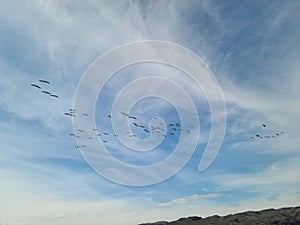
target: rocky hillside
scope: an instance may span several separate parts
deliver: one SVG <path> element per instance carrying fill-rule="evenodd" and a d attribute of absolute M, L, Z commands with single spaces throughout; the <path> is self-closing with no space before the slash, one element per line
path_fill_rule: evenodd
<path fill-rule="evenodd" d="M 211 216 L 206 218 L 196 217 L 181 218 L 177 221 L 169 222 L 164 221 L 152 223 L 144 223 L 139 225 L 238 225 L 283 225 L 300 225 L 300 207 L 289 207 L 291 208 L 272 209 L 268 209 L 260 211 L 249 211 L 236 214 L 232 214 L 225 216 Z"/>

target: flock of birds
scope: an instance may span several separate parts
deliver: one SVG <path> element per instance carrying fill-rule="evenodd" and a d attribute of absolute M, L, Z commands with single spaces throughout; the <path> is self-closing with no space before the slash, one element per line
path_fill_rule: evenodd
<path fill-rule="evenodd" d="M 33 87 L 41 90 L 42 90 L 42 94 L 43 93 L 50 96 L 50 97 L 59 98 L 56 94 L 50 93 L 49 91 L 45 90 L 42 89 L 41 85 L 35 84 L 34 83 L 30 85 Z M 49 81 L 40 79 L 39 81 L 41 84 L 45 84 L 49 85 L 50 83 Z"/>
<path fill-rule="evenodd" d="M 284 132 L 282 131 L 278 132 L 275 132 L 271 134 L 266 135 L 258 134 L 254 135 L 256 136 L 251 136 L 251 139 L 256 139 L 254 138 L 261 139 L 267 139 L 279 137 L 279 136 L 284 134 Z M 265 128 L 268 126 L 266 124 L 262 124 L 262 127 Z"/>
<path fill-rule="evenodd" d="M 169 129 L 169 133 L 165 132 L 165 128 L 163 128 L 164 123 L 160 122 L 160 126 L 150 126 L 150 129 L 148 128 L 139 121 L 136 116 L 134 116 L 124 112 L 119 112 L 124 116 L 126 117 L 132 122 L 130 123 L 134 129 L 138 129 L 139 132 L 143 132 L 147 134 L 153 133 L 152 134 L 160 135 L 164 138 L 168 138 L 166 137 L 170 135 L 172 136 L 176 135 L 176 132 L 182 132 L 191 133 L 194 128 L 195 127 L 190 127 L 190 129 L 185 129 L 187 130 L 182 129 L 180 124 L 178 122 L 174 123 L 169 123 L 168 125 Z M 118 139 L 119 135 L 114 133 L 113 134 L 107 131 L 101 131 L 100 132 L 98 128 L 94 128 L 90 131 L 96 132 L 96 135 L 100 137 L 102 141 L 102 142 L 107 143 L 109 142 L 109 137 L 112 136 Z M 76 133 L 71 133 L 68 135 L 78 138 L 82 137 L 83 133 L 89 133 L 89 131 L 87 130 L 81 129 L 77 129 Z M 69 111 L 64 113 L 64 115 L 74 117 L 76 116 L 76 110 L 74 109 L 69 109 Z M 135 133 L 130 132 L 126 132 L 129 138 L 137 137 Z M 78 146 L 77 144 L 76 148 L 84 148 L 89 147 L 86 145 L 82 145 Z M 88 116 L 88 114 L 82 113 L 78 115 Z M 111 115 L 107 115 L 108 120 L 109 119 L 113 118 L 112 117 Z M 84 136 L 90 139 L 94 139 L 90 136 Z M 156 116 L 154 119 L 158 119 Z"/>
<path fill-rule="evenodd" d="M 139 130 L 140 132 L 149 133 L 160 135 L 164 138 L 167 138 L 167 136 L 173 136 L 177 134 L 175 133 L 182 132 L 190 133 L 195 128 L 190 126 L 190 129 L 183 130 L 179 122 L 173 123 L 168 124 L 169 129 L 166 129 L 170 132 L 165 132 L 165 128 L 163 128 L 164 123 L 160 123 L 160 126 L 150 126 L 150 129 L 141 123 L 137 118 L 137 117 L 124 112 L 119 112 L 124 116 L 131 120 L 131 124 L 134 128 Z M 58 95 L 51 93 L 47 90 L 42 87 L 42 84 L 50 85 L 50 82 L 47 80 L 40 79 L 38 84 L 32 82 L 31 87 L 41 90 L 41 92 L 45 94 L 55 98 L 59 98 Z M 109 142 L 109 136 L 113 136 L 117 138 L 120 136 L 117 134 L 113 134 L 109 132 L 99 132 L 98 128 L 93 128 L 92 131 L 95 132 L 97 136 L 101 137 L 102 142 L 107 143 Z M 86 113 L 77 113 L 76 109 L 70 108 L 67 112 L 63 112 L 65 116 L 73 117 L 78 116 L 90 116 Z M 78 138 L 82 137 L 84 133 L 90 133 L 83 129 L 78 129 L 76 133 L 71 133 L 68 135 Z M 138 137 L 133 132 L 127 132 L 128 137 Z M 76 148 L 87 148 L 87 145 L 83 145 L 79 146 L 77 144 Z M 107 118 L 111 119 L 112 117 L 111 115 L 107 115 Z M 89 139 L 92 139 L 91 135 L 86 137 Z M 155 117 L 154 119 L 159 119 Z"/>
<path fill-rule="evenodd" d="M 173 136 L 179 133 L 187 132 L 186 133 L 190 134 L 195 127 L 191 127 L 185 130 L 181 128 L 181 124 L 177 122 L 168 124 L 166 129 L 166 131 L 164 127 L 164 123 L 160 122 L 158 126 L 150 126 L 150 128 L 142 124 L 137 118 L 137 117 L 124 112 L 119 112 L 124 116 L 128 118 L 133 129 L 137 131 L 137 133 L 153 134 L 160 135 L 164 138 L 166 138 L 169 136 Z M 31 87 L 41 90 L 42 93 L 54 98 L 59 98 L 58 95 L 51 93 L 46 89 L 42 88 L 42 85 L 50 86 L 50 82 L 46 80 L 41 79 L 38 80 L 39 84 L 33 83 L 32 82 Z M 113 134 L 109 132 L 105 131 L 100 132 L 97 127 L 90 130 L 97 133 L 95 134 L 101 138 L 102 142 L 107 143 L 109 142 L 109 136 L 117 138 L 120 136 L 117 134 Z M 266 139 L 275 138 L 280 136 L 285 133 L 281 130 L 280 132 L 275 132 L 271 134 L 266 135 L 258 134 L 251 136 L 251 139 Z M 72 117 L 79 116 L 90 116 L 86 113 L 79 113 L 74 109 L 70 108 L 66 113 L 65 111 L 63 115 Z M 83 129 L 79 129 L 74 133 L 70 133 L 69 135 L 79 139 L 82 135 L 88 138 L 86 139 L 94 139 L 90 136 L 86 136 L 82 134 L 86 133 L 90 133 Z M 137 137 L 133 132 L 127 132 L 128 137 Z M 87 148 L 87 145 L 77 145 L 76 148 Z M 111 115 L 107 115 L 108 120 L 112 118 Z M 262 124 L 263 129 L 267 127 L 266 124 Z M 154 119 L 158 119 L 156 116 Z"/>

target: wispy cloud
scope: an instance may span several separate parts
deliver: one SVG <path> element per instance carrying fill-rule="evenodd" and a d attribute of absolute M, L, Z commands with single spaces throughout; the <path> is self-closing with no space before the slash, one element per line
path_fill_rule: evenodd
<path fill-rule="evenodd" d="M 195 201 L 203 199 L 209 199 L 218 198 L 219 196 L 219 194 L 206 194 L 202 195 L 194 194 L 195 195 L 188 196 L 184 198 L 180 198 L 174 199 L 168 202 L 160 203 L 157 205 L 160 207 L 165 207 L 180 204 L 187 204 L 192 202 L 190 201 Z"/>

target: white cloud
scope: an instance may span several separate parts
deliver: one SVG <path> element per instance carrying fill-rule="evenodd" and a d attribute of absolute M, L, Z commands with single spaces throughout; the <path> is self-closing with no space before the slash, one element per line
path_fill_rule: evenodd
<path fill-rule="evenodd" d="M 189 204 L 193 201 L 194 205 L 195 203 L 194 201 L 198 200 L 207 199 L 218 198 L 219 196 L 219 194 L 205 194 L 201 195 L 195 194 L 194 195 L 188 196 L 187 197 L 174 199 L 168 202 L 160 203 L 157 205 L 160 207 L 164 207 L 176 205 L 181 204 Z"/>

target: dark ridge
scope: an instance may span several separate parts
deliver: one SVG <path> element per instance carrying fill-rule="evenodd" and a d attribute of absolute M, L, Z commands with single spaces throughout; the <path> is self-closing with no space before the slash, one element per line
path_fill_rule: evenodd
<path fill-rule="evenodd" d="M 259 211 L 248 211 L 240 213 L 235 214 L 231 214 L 224 216 L 220 216 L 216 215 L 204 218 L 199 217 L 195 216 L 185 218 L 181 218 L 176 221 L 169 222 L 165 221 L 161 221 L 152 223 L 143 223 L 138 225 L 230 225 L 250 225 L 254 224 L 269 225 L 300 225 L 300 207 L 288 207 L 290 208 L 271 209 L 267 209 Z"/>

